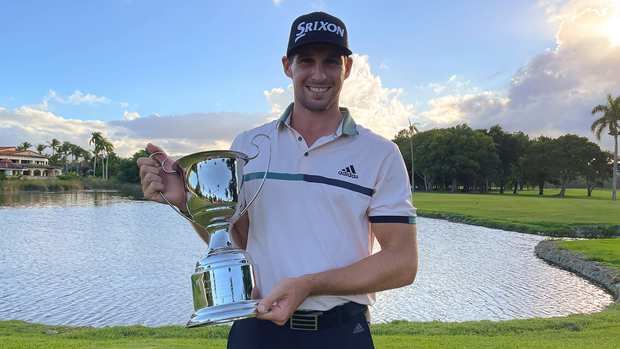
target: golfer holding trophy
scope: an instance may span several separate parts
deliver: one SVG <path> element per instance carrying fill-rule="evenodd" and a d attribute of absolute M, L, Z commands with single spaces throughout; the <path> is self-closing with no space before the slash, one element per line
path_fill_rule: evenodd
<path fill-rule="evenodd" d="M 369 327 L 368 306 L 374 303 L 375 292 L 407 285 L 414 281 L 417 270 L 417 246 L 415 217 L 408 176 L 401 154 L 394 143 L 355 123 L 348 109 L 339 106 L 340 92 L 353 64 L 346 25 L 339 19 L 324 12 L 313 12 L 299 17 L 292 22 L 286 54 L 282 59 L 283 72 L 293 81 L 294 99 L 278 119 L 236 136 L 230 150 L 199 152 L 173 161 L 157 146 L 149 144 L 146 149 L 152 156 L 138 160 L 143 191 L 147 199 L 171 205 L 189 221 L 209 246 L 207 253 L 198 263 L 191 278 L 195 312 L 188 323 L 190 327 L 233 321 L 227 348 L 323 348 L 373 348 Z M 380 244 L 380 251 L 372 254 L 375 240 Z"/>

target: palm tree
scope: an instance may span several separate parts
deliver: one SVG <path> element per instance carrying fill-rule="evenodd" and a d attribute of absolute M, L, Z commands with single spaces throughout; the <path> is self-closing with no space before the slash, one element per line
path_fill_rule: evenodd
<path fill-rule="evenodd" d="M 80 157 L 86 162 L 87 166 L 90 164 L 90 161 L 92 158 L 91 152 L 85 149 L 80 147 L 80 151 L 81 151 Z M 88 170 L 90 170 L 90 168 L 87 168 L 86 175 L 88 174 Z"/>
<path fill-rule="evenodd" d="M 96 178 L 96 166 L 97 160 L 99 153 L 102 151 L 101 142 L 103 138 L 101 132 L 96 131 L 98 132 L 93 132 L 91 135 L 91 139 L 89 140 L 89 144 L 94 144 L 94 149 L 93 153 L 94 157 L 93 174 Z"/>
<path fill-rule="evenodd" d="M 26 141 L 17 146 L 17 150 L 21 151 L 25 151 L 32 147 L 32 144 Z"/>
<path fill-rule="evenodd" d="M 38 144 L 36 147 L 38 153 L 42 155 L 42 153 L 48 146 L 44 144 Z"/>
<path fill-rule="evenodd" d="M 608 134 L 613 136 L 615 145 L 614 146 L 614 156 L 612 180 L 612 200 L 616 201 L 617 197 L 616 191 L 617 187 L 618 159 L 618 136 L 620 133 L 620 97 L 616 97 L 615 100 L 610 93 L 607 97 L 607 105 L 598 105 L 593 108 L 591 113 L 594 115 L 600 112 L 604 115 L 592 123 L 591 128 L 599 141 L 601 138 L 601 134 L 604 129 L 609 129 Z"/>
<path fill-rule="evenodd" d="M 61 142 L 57 139 L 53 138 L 50 142 L 48 142 L 50 149 L 51 147 L 52 152 L 52 156 L 54 156 L 58 148 L 61 144 Z"/>
<path fill-rule="evenodd" d="M 74 167 L 76 167 L 76 172 L 79 172 L 79 163 L 76 165 L 75 164 L 83 152 L 84 151 L 80 146 L 73 144 L 72 143 L 69 150 L 69 154 L 74 157 L 72 163 Z"/>
<path fill-rule="evenodd" d="M 415 191 L 415 184 L 414 163 L 414 148 L 413 139 L 414 135 L 418 133 L 419 131 L 417 127 L 412 123 L 410 119 L 409 120 L 409 128 L 408 130 L 410 143 L 411 161 L 411 186 L 412 196 L 414 195 Z"/>
<path fill-rule="evenodd" d="M 60 146 L 58 151 L 61 156 L 64 167 L 64 171 L 66 175 L 67 169 L 67 157 L 70 153 L 73 144 L 67 141 L 64 141 L 61 146 Z"/>
<path fill-rule="evenodd" d="M 105 153 L 105 174 L 104 178 L 107 180 L 109 178 L 108 174 L 109 158 L 109 154 L 113 152 L 114 148 L 113 144 L 106 139 L 102 137 L 102 147 Z"/>

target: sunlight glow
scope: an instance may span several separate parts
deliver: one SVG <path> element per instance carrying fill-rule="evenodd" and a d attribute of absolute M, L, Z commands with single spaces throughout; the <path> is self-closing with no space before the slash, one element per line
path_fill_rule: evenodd
<path fill-rule="evenodd" d="M 606 25 L 605 32 L 609 39 L 612 46 L 620 46 L 620 15 L 617 9 L 616 12 L 608 21 Z"/>

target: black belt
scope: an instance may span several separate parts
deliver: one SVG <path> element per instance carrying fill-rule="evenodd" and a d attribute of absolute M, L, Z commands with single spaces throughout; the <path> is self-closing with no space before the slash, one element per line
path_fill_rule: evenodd
<path fill-rule="evenodd" d="M 342 305 L 338 306 L 326 311 L 321 311 L 301 310 L 294 312 L 285 325 L 291 329 L 296 330 L 301 330 L 314 331 L 326 328 L 335 327 L 348 322 L 368 310 L 368 306 L 352 302 L 349 302 Z"/>

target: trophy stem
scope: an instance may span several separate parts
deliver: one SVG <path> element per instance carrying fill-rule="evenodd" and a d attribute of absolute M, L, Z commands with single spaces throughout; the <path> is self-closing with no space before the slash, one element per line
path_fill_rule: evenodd
<path fill-rule="evenodd" d="M 232 245 L 230 237 L 228 230 L 228 225 L 217 230 L 211 235 L 210 240 L 208 253 L 209 255 L 218 251 L 225 249 L 231 249 Z"/>

